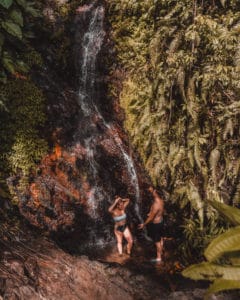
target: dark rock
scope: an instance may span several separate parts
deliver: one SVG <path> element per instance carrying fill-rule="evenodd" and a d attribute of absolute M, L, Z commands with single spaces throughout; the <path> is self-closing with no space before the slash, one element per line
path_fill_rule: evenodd
<path fill-rule="evenodd" d="M 25 261 L 24 266 L 24 272 L 27 277 L 31 280 L 31 284 L 35 286 L 35 288 L 38 284 L 38 281 L 39 267 L 35 258 L 30 257 Z"/>

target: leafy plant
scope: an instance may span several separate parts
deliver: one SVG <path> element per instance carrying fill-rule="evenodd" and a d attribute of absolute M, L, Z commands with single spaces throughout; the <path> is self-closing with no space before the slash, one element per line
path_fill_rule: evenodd
<path fill-rule="evenodd" d="M 209 296 L 210 294 L 225 290 L 240 289 L 240 284 L 239 280 L 240 276 L 240 245 L 239 241 L 240 237 L 240 209 L 235 208 L 218 202 L 210 201 L 211 205 L 218 210 L 220 214 L 224 216 L 228 220 L 232 222 L 232 224 L 237 226 L 228 230 L 224 233 L 220 235 L 211 242 L 204 252 L 207 262 L 203 262 L 189 267 L 183 271 L 183 276 L 196 280 L 209 280 L 214 282 L 209 288 L 206 296 Z"/>

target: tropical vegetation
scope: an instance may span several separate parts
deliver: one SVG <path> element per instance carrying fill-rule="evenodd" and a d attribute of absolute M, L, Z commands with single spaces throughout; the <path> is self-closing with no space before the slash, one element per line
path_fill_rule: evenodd
<path fill-rule="evenodd" d="M 125 113 L 125 127 L 153 182 L 164 191 L 168 201 L 178 205 L 178 220 L 182 227 L 185 239 L 180 245 L 181 252 L 187 257 L 191 256 L 198 259 L 211 238 L 226 230 L 228 225 L 219 218 L 218 214 L 209 204 L 209 200 L 227 203 L 234 206 L 239 205 L 240 181 L 239 137 L 240 123 L 240 80 L 240 2 L 233 0 L 200 1 L 194 0 L 161 0 L 139 1 L 114 0 L 109 2 L 109 16 L 112 29 L 112 38 L 115 42 L 116 54 L 121 77 L 124 78 L 121 91 L 117 85 L 110 86 L 110 96 L 119 95 L 121 105 Z M 111 75 L 116 73 L 115 64 Z"/>

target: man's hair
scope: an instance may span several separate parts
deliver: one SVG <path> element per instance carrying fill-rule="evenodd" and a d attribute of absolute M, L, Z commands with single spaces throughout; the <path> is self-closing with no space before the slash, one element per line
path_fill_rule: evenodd
<path fill-rule="evenodd" d="M 156 192 L 159 197 L 163 200 L 165 200 L 165 196 L 163 191 L 158 188 L 153 187 L 155 186 L 150 185 L 149 188 L 149 189 L 152 188 L 154 192 Z"/>

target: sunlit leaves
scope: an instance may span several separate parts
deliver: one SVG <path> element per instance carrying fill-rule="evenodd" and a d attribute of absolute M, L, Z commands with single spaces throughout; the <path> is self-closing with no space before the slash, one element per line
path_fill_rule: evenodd
<path fill-rule="evenodd" d="M 238 280 L 230 280 L 220 279 L 216 279 L 213 283 L 209 288 L 206 296 L 208 296 L 215 293 L 226 290 L 233 290 L 240 289 L 240 281 Z"/>
<path fill-rule="evenodd" d="M 224 218 L 228 219 L 229 222 L 234 225 L 240 225 L 240 210 L 234 207 L 232 207 L 223 203 L 218 202 L 214 201 L 209 201 L 210 204 L 216 209 L 217 209 Z"/>
<path fill-rule="evenodd" d="M 240 267 L 227 267 L 207 262 L 203 262 L 203 263 L 195 265 L 190 266 L 190 267 L 183 271 L 183 275 L 192 279 L 197 280 L 213 280 L 217 278 L 219 278 L 227 280 L 238 280 L 240 277 Z"/>

